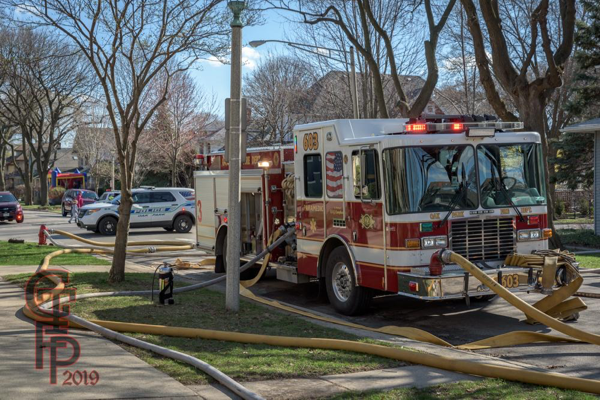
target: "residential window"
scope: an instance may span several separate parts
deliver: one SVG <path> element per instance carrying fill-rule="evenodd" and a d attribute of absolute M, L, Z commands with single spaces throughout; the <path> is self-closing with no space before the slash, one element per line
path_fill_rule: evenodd
<path fill-rule="evenodd" d="M 323 194 L 322 169 L 322 159 L 320 154 L 312 154 L 310 155 L 305 155 L 304 160 L 305 188 L 305 196 L 313 198 L 321 198 Z"/>

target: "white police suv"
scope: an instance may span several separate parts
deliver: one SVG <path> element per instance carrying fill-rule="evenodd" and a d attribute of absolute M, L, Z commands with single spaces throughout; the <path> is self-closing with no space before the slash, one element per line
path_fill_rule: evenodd
<path fill-rule="evenodd" d="M 132 190 L 133 204 L 130 217 L 130 228 L 161 227 L 168 231 L 175 231 L 179 233 L 186 233 L 191 230 L 195 220 L 194 190 L 187 188 L 162 188 L 146 187 Z M 115 235 L 119 216 L 118 210 L 121 196 L 119 195 L 109 202 L 91 204 L 81 207 L 79 211 L 79 227 L 106 235 Z"/>

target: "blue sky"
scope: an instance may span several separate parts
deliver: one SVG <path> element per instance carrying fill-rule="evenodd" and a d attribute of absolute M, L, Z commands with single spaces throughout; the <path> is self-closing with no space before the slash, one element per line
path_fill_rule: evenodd
<path fill-rule="evenodd" d="M 260 59 L 265 57 L 270 53 L 286 53 L 286 45 L 275 43 L 267 43 L 256 49 L 249 46 L 248 42 L 255 40 L 267 40 L 271 39 L 284 40 L 286 25 L 289 29 L 290 22 L 274 11 L 269 11 L 265 13 L 264 18 L 267 22 L 263 25 L 246 27 L 243 30 L 243 52 L 242 56 L 244 61 L 243 74 L 245 75 L 255 68 Z M 200 61 L 200 68 L 192 70 L 191 73 L 200 87 L 208 94 L 213 93 L 216 97 L 218 114 L 222 115 L 224 112 L 224 102 L 230 93 L 230 66 L 222 64 L 216 59 Z"/>

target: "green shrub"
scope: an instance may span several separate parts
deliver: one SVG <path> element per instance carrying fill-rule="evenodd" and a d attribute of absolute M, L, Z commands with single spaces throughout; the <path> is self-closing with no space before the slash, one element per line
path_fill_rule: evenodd
<path fill-rule="evenodd" d="M 57 199 L 62 198 L 63 195 L 65 191 L 66 191 L 64 187 L 60 186 L 56 187 L 52 187 L 49 191 L 49 198 L 52 199 Z"/>
<path fill-rule="evenodd" d="M 564 214 L 566 206 L 565 202 L 561 200 L 557 200 L 555 206 L 555 212 L 556 216 L 561 216 Z"/>
<path fill-rule="evenodd" d="M 596 236 L 593 230 L 589 229 L 559 229 L 558 233 L 563 244 L 567 246 L 571 245 L 574 246 L 582 246 L 596 248 L 600 248 L 600 236 Z"/>
<path fill-rule="evenodd" d="M 578 202 L 578 206 L 580 214 L 585 216 L 588 215 L 589 209 L 589 202 L 587 199 L 583 198 L 581 198 Z"/>

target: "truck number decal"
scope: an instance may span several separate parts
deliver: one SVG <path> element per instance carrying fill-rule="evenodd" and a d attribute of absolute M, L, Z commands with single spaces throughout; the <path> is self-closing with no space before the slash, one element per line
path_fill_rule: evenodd
<path fill-rule="evenodd" d="M 201 200 L 198 200 L 197 203 L 197 217 L 198 223 L 201 223 L 202 221 L 202 207 Z"/>
<path fill-rule="evenodd" d="M 315 132 L 311 133 L 309 133 L 304 135 L 303 143 L 303 147 L 305 151 L 312 150 L 318 150 L 319 145 L 318 140 L 318 134 Z"/>
<path fill-rule="evenodd" d="M 508 275 L 504 275 L 503 274 L 501 283 L 503 287 L 510 288 L 517 288 L 519 285 L 519 278 L 518 274 L 510 274 Z"/>

